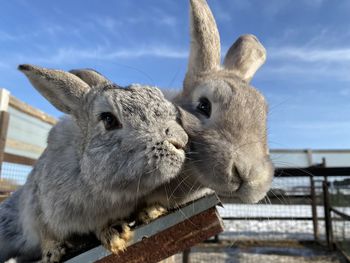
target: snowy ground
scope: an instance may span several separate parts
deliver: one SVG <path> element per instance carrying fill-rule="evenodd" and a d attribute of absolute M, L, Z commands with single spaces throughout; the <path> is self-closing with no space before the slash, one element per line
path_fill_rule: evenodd
<path fill-rule="evenodd" d="M 270 255 L 255 253 L 243 253 L 245 252 L 235 253 L 212 252 L 210 253 L 200 252 L 198 253 L 193 253 L 190 258 L 190 263 L 210 263 L 214 262 L 219 263 L 260 263 L 264 262 L 269 263 L 327 263 L 340 263 L 340 261 L 337 257 L 333 255 L 327 256 L 313 256 L 309 257 L 299 256 L 281 255 L 277 255 L 269 254 Z"/>
<path fill-rule="evenodd" d="M 235 217 L 246 218 L 246 220 L 224 220 L 225 230 L 220 236 L 220 240 L 229 241 L 228 245 L 224 248 L 218 249 L 214 249 L 196 248 L 191 251 L 190 258 L 190 263 L 204 263 L 208 262 L 229 263 L 250 263 L 254 262 L 285 263 L 341 263 L 335 254 L 328 254 L 322 249 L 282 247 L 251 247 L 248 249 L 242 249 L 235 247 L 236 241 L 247 240 L 281 240 L 281 242 L 287 240 L 314 240 L 314 230 L 312 220 L 295 220 L 301 217 L 312 217 L 312 213 L 310 205 L 235 205 L 229 204 L 217 209 L 222 217 Z M 336 240 L 350 239 L 350 222 L 338 221 L 333 223 L 333 227 L 334 235 Z M 281 217 L 292 218 L 289 220 L 251 220 L 250 217 Z M 318 221 L 319 238 L 325 239 L 325 226 L 323 220 Z M 324 208 L 320 205 L 317 209 L 318 217 L 324 217 Z M 350 208 L 338 208 L 338 209 L 350 215 Z M 180 262 L 181 256 L 176 256 L 176 262 Z"/>
<path fill-rule="evenodd" d="M 311 206 L 309 205 L 234 205 L 230 204 L 228 205 L 224 205 L 224 208 L 218 208 L 219 212 L 222 217 L 235 217 L 246 218 L 246 220 L 224 220 L 225 232 L 219 236 L 224 239 L 230 239 L 234 240 L 241 239 L 251 239 L 266 240 L 275 239 L 310 240 L 314 240 L 314 235 L 313 224 L 312 220 L 295 220 L 301 217 L 312 217 Z M 345 237 L 350 239 L 350 222 L 341 221 L 337 222 L 333 222 L 334 227 L 333 228 L 335 237 Z M 251 220 L 250 217 L 287 217 L 292 218 L 289 220 Z M 323 219 L 318 221 L 320 237 L 324 239 L 325 228 Z M 318 217 L 324 217 L 324 208 L 318 205 L 317 210 Z M 350 208 L 337 208 L 345 213 L 350 214 Z"/>
<path fill-rule="evenodd" d="M 240 247 L 232 247 L 228 246 L 226 247 L 218 245 L 208 245 L 192 248 L 189 257 L 191 263 L 210 263 L 214 262 L 221 263 L 283 263 L 339 263 L 341 262 L 335 253 L 330 253 L 318 246 L 306 246 L 300 245 L 288 247 L 286 246 L 262 246 Z M 182 263 L 182 255 L 176 255 L 175 260 L 176 263 Z"/>
<path fill-rule="evenodd" d="M 294 218 L 303 217 L 312 217 L 311 205 L 276 205 L 254 204 L 224 204 L 224 208 L 218 207 L 218 211 L 222 217 L 228 216 L 239 217 L 266 217 L 290 217 Z M 318 217 L 324 217 L 324 206 L 318 206 L 317 211 Z M 350 214 L 350 207 L 345 208 L 336 208 L 346 213 Z"/>

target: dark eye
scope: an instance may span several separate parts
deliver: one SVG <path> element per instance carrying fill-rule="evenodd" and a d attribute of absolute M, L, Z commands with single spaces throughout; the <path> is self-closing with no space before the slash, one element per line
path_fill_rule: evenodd
<path fill-rule="evenodd" d="M 106 130 L 108 130 L 118 129 L 122 128 L 122 124 L 119 121 L 112 113 L 108 112 L 104 112 L 100 114 L 100 120 L 103 121 Z"/>
<path fill-rule="evenodd" d="M 202 114 L 208 118 L 211 116 L 211 105 L 210 101 L 206 98 L 205 97 L 201 97 L 199 100 L 198 107 L 197 105 L 197 110 Z"/>

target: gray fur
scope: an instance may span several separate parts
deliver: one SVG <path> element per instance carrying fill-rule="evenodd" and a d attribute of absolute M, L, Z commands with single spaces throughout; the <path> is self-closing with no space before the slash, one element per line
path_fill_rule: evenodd
<path fill-rule="evenodd" d="M 270 187 L 274 171 L 269 155 L 269 151 L 267 143 L 267 129 L 266 125 L 268 107 L 264 97 L 253 87 L 248 84 L 257 70 L 264 63 L 266 56 L 266 50 L 254 35 L 243 35 L 232 45 L 225 58 L 224 65 L 220 66 L 220 39 L 214 18 L 205 0 L 190 0 L 191 6 L 191 49 L 189 61 L 189 67 L 184 82 L 183 91 L 172 101 L 180 106 L 188 113 L 182 115 L 182 124 L 190 139 L 190 148 L 183 172 L 170 183 L 156 190 L 150 197 L 150 202 L 161 202 L 168 205 L 173 206 L 213 190 L 220 196 L 226 198 L 235 198 L 248 203 L 256 202 L 263 198 Z M 212 111 L 210 118 L 204 117 L 197 109 L 198 101 L 205 96 L 211 103 Z M 198 118 L 191 117 L 190 112 Z"/>
<path fill-rule="evenodd" d="M 155 190 L 152 194 L 147 196 L 147 203 L 158 203 L 171 207 L 181 204 L 210 192 L 214 191 L 223 198 L 236 198 L 247 203 L 257 202 L 265 196 L 270 187 L 274 170 L 269 155 L 269 151 L 267 143 L 267 117 L 268 107 L 265 99 L 262 94 L 249 84 L 255 73 L 264 62 L 266 58 L 266 50 L 256 37 L 252 35 L 243 35 L 233 44 L 225 57 L 224 66 L 220 65 L 220 39 L 214 18 L 205 0 L 190 0 L 191 8 L 191 49 L 187 73 L 185 77 L 183 91 L 174 98 L 172 93 L 170 97 L 174 103 L 182 107 L 181 122 L 190 139 L 188 157 L 182 173 L 169 183 Z M 208 98 L 212 105 L 212 113 L 209 119 L 200 114 L 196 108 L 201 97 Z"/>
<path fill-rule="evenodd" d="M 95 70 L 93 69 L 86 69 L 82 70 L 70 70 L 69 72 L 77 76 L 91 86 L 91 87 L 101 85 L 106 85 L 112 83 L 112 82 Z"/>
<path fill-rule="evenodd" d="M 29 259 L 47 244 L 56 243 L 60 245 L 72 234 L 84 234 L 92 232 L 99 236 L 101 229 L 110 223 L 128 217 L 138 204 L 139 200 L 158 186 L 167 182 L 176 176 L 182 167 L 185 158 L 183 149 L 187 142 L 187 135 L 176 121 L 178 113 L 174 105 L 167 101 L 158 89 L 145 86 L 133 85 L 127 88 L 121 88 L 111 84 L 92 87 L 72 74 L 62 71 L 45 69 L 29 65 L 23 65 L 18 68 L 26 75 L 33 84 L 54 106 L 72 115 L 65 117 L 49 132 L 48 146 L 37 162 L 23 187 L 0 205 L 0 263 L 12 257 L 22 260 Z M 112 112 L 122 122 L 122 129 L 106 130 L 98 116 L 103 112 Z"/>

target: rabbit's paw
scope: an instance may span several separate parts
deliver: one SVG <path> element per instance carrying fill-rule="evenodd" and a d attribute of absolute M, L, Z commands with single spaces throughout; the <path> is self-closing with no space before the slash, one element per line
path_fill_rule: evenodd
<path fill-rule="evenodd" d="M 112 225 L 114 226 L 109 226 L 103 229 L 100 236 L 101 243 L 110 251 L 115 254 L 117 254 L 120 252 L 125 251 L 128 243 L 132 238 L 132 232 L 129 227 L 126 223 L 120 223 L 122 224 Z"/>
<path fill-rule="evenodd" d="M 140 212 L 138 216 L 139 221 L 143 223 L 148 223 L 157 218 L 165 214 L 166 214 L 167 210 L 162 206 L 158 204 L 154 204 L 154 205 L 147 207 Z"/>
<path fill-rule="evenodd" d="M 62 257 L 65 253 L 65 247 L 61 242 L 53 241 L 49 241 L 45 242 L 42 253 L 42 263 L 59 263 Z"/>

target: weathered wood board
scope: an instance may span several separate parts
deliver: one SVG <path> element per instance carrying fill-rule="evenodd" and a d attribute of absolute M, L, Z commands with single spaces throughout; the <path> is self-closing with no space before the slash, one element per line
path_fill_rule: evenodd
<path fill-rule="evenodd" d="M 159 218 L 148 224 L 137 227 L 134 231 L 134 236 L 126 251 L 117 255 L 113 255 L 101 246 L 97 246 L 77 256 L 66 261 L 66 263 L 91 262 L 121 262 L 146 263 L 157 262 L 179 252 L 189 248 L 194 245 L 207 239 L 223 231 L 223 223 L 215 208 L 220 202 L 216 195 L 211 195 L 202 198 L 190 203 L 185 206 Z"/>

